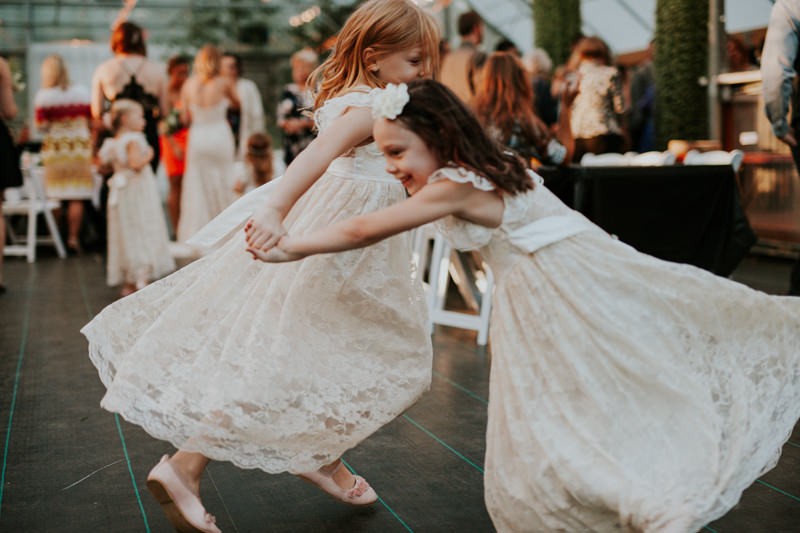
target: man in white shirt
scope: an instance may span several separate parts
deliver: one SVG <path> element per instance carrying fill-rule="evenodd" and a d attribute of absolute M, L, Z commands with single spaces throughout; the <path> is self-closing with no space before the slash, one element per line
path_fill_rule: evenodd
<path fill-rule="evenodd" d="M 235 82 L 236 89 L 241 103 L 239 111 L 229 110 L 228 118 L 234 133 L 237 150 L 237 160 L 243 160 L 246 151 L 247 141 L 253 133 L 263 133 L 265 129 L 263 105 L 260 93 L 255 83 L 251 80 L 240 77 L 242 73 L 242 59 L 231 53 L 225 53 L 222 58 L 221 73 Z"/>

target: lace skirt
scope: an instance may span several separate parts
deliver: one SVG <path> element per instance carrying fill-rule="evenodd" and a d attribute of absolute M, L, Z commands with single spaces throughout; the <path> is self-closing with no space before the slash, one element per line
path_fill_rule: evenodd
<path fill-rule="evenodd" d="M 88 337 L 90 356 L 108 390 L 100 405 L 180 449 L 200 452 L 213 459 L 230 461 L 243 468 L 258 468 L 271 473 L 312 471 L 336 459 L 413 404 L 430 385 L 432 353 L 421 284 L 412 266 L 410 236 L 403 234 L 366 248 L 338 254 L 319 255 L 294 263 L 270 264 L 254 261 L 246 251 L 243 232 L 237 232 L 224 247 L 105 309 L 81 331 Z M 320 179 L 289 214 L 285 222 L 290 232 L 303 233 L 345 218 L 384 207 L 406 197 L 400 184 L 336 178 L 329 175 Z"/>
<path fill-rule="evenodd" d="M 491 330 L 493 357 L 491 374 L 485 485 L 487 506 L 498 531 L 610 531 L 693 532 L 734 507 L 744 489 L 774 465 L 800 414 L 800 299 L 770 296 L 690 266 L 660 262 L 598 232 L 587 232 L 548 247 L 509 266 L 497 288 Z"/>

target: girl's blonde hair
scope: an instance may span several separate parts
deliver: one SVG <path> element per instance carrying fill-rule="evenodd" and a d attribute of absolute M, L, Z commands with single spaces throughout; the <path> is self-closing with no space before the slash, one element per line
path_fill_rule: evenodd
<path fill-rule="evenodd" d="M 220 73 L 222 55 L 219 49 L 213 45 L 208 44 L 203 46 L 197 54 L 194 61 L 194 73 L 203 81 L 208 80 L 216 76 Z"/>
<path fill-rule="evenodd" d="M 118 99 L 113 102 L 109 111 L 110 123 L 110 130 L 116 135 L 122 124 L 122 121 L 125 115 L 134 110 L 138 109 L 144 112 L 142 105 L 134 100 L 126 99 Z"/>
<path fill-rule="evenodd" d="M 68 73 L 62 57 L 57 54 L 53 54 L 46 57 L 41 64 L 41 84 L 43 88 L 59 87 L 64 90 L 68 88 L 70 83 Z"/>
<path fill-rule="evenodd" d="M 438 47 L 439 41 L 439 29 L 433 18 L 409 0 L 369 0 L 352 13 L 345 23 L 337 38 L 335 46 L 329 57 L 310 75 L 309 84 L 317 90 L 315 105 L 318 109 L 326 100 L 358 85 L 367 85 L 371 87 L 383 87 L 383 82 L 366 67 L 364 55 L 367 48 L 373 50 L 376 58 L 417 47 L 421 48 L 426 73 L 434 75 L 438 73 L 439 59 Z"/>

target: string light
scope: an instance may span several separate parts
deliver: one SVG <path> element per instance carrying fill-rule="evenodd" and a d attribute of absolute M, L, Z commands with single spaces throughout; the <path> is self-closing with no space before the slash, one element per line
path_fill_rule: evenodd
<path fill-rule="evenodd" d="M 306 24 L 314 20 L 321 12 L 321 8 L 318 6 L 312 6 L 298 15 L 291 16 L 289 20 L 289 24 L 293 27 L 298 27 L 304 24 Z"/>

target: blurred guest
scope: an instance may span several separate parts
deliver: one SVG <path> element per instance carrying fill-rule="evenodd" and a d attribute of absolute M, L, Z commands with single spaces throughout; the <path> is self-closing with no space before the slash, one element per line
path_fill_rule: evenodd
<path fill-rule="evenodd" d="M 622 152 L 624 148 L 624 139 L 620 122 L 624 107 L 619 71 L 611 65 L 611 57 L 609 49 L 604 41 L 596 37 L 583 37 L 577 44 L 567 64 L 568 75 L 567 80 L 568 84 L 579 84 L 579 91 L 572 105 L 571 120 L 572 133 L 575 139 L 575 151 L 572 159 L 577 163 L 585 153 L 595 153 Z"/>
<path fill-rule="evenodd" d="M 470 101 L 471 103 L 474 98 L 478 87 L 481 84 L 482 70 L 489 55 L 482 51 L 476 51 L 472 56 L 469 63 L 467 76 L 470 94 L 471 94 Z"/>
<path fill-rule="evenodd" d="M 630 86 L 631 103 L 630 108 L 630 134 L 633 149 L 639 152 L 644 152 L 655 150 L 655 75 L 653 59 L 654 53 L 654 40 L 648 47 L 645 60 L 637 67 L 632 76 Z"/>
<path fill-rule="evenodd" d="M 277 123 L 283 132 L 283 140 L 284 162 L 288 166 L 295 157 L 308 146 L 315 136 L 313 119 L 310 114 L 313 108 L 314 100 L 311 90 L 307 83 L 308 77 L 318 64 L 318 55 L 310 49 L 303 49 L 294 53 L 291 58 L 292 77 L 293 83 L 286 85 L 282 93 L 277 109 Z"/>
<path fill-rule="evenodd" d="M 272 145 L 270 137 L 263 133 L 253 133 L 246 143 L 245 161 L 235 163 L 233 191 L 238 195 L 244 194 L 272 180 L 273 176 L 273 160 Z"/>
<path fill-rule="evenodd" d="M 517 57 L 521 59 L 522 55 L 515 43 L 508 39 L 502 39 L 497 43 L 495 47 L 495 51 L 500 52 L 506 52 L 511 53 Z"/>
<path fill-rule="evenodd" d="M 553 96 L 551 83 L 552 61 L 550 57 L 544 49 L 537 48 L 523 56 L 523 64 L 526 68 L 531 76 L 531 81 L 534 94 L 534 104 L 536 113 L 548 127 L 554 126 L 558 119 L 558 99 Z"/>
<path fill-rule="evenodd" d="M 90 99 L 88 91 L 83 87 L 71 85 L 67 69 L 61 56 L 55 54 L 45 58 L 41 66 L 41 87 L 34 98 L 36 127 L 44 133 L 41 152 L 47 196 L 67 201 L 67 248 L 73 252 L 80 251 L 80 232 L 84 209 L 84 201 L 93 197 L 93 176 L 91 164 Z"/>
<path fill-rule="evenodd" d="M 185 241 L 229 205 L 234 198 L 230 183 L 235 155 L 235 148 L 232 131 L 226 119 L 227 109 L 239 107 L 239 101 L 233 80 L 221 74 L 221 52 L 212 45 L 204 45 L 194 59 L 194 72 L 182 87 L 183 123 L 191 124 L 188 139 L 186 165 L 181 195 L 180 217 L 177 229 L 177 240 Z"/>
<path fill-rule="evenodd" d="M 6 60 L 0 56 L 0 238 L 0 294 L 4 293 L 6 289 L 3 283 L 3 261 L 6 231 L 5 220 L 2 211 L 4 189 L 21 186 L 23 181 L 19 163 L 19 154 L 6 123 L 14 118 L 18 111 L 13 94 L 13 83 L 10 68 Z"/>
<path fill-rule="evenodd" d="M 92 79 L 91 106 L 92 115 L 98 128 L 103 128 L 102 116 L 110 108 L 110 103 L 119 98 L 129 99 L 139 103 L 144 107 L 146 124 L 144 132 L 149 145 L 153 148 L 155 156 L 150 163 L 154 171 L 157 167 L 160 159 L 158 136 L 158 123 L 167 107 L 167 79 L 163 67 L 155 62 L 148 60 L 144 33 L 141 27 L 131 22 L 122 22 L 113 29 L 109 44 L 115 56 L 103 63 L 96 69 Z"/>
<path fill-rule="evenodd" d="M 748 48 L 740 37 L 728 35 L 726 43 L 726 48 L 728 63 L 728 70 L 731 72 L 737 72 L 757 69 L 758 67 L 754 61 L 752 51 Z"/>
<path fill-rule="evenodd" d="M 561 139 L 554 138 L 545 124 L 534 112 L 532 89 L 525 70 L 521 63 L 513 54 L 502 52 L 495 52 L 488 57 L 473 102 L 474 109 L 480 121 L 490 135 L 518 153 L 534 167 L 544 164 L 549 165 L 559 165 L 568 163 L 573 144 L 569 127 L 569 104 L 575 95 L 574 91 L 565 92 L 565 112 L 563 117 L 564 127 L 559 129 Z"/>
<path fill-rule="evenodd" d="M 180 201 L 182 181 L 185 170 L 185 158 L 188 136 L 188 129 L 181 120 L 182 104 L 180 97 L 182 88 L 190 73 L 191 58 L 184 55 L 178 55 L 169 59 L 167 68 L 168 78 L 166 117 L 161 122 L 161 128 L 160 145 L 162 162 L 169 181 L 169 190 L 166 203 L 173 230 L 177 228 L 180 212 Z"/>
<path fill-rule="evenodd" d="M 789 146 L 797 169 L 800 170 L 800 148 L 797 141 L 797 132 L 800 127 L 800 93 L 794 82 L 800 63 L 800 2 L 789 0 L 777 0 L 772 8 L 761 59 L 762 90 L 766 113 L 776 137 Z M 800 256 L 793 267 L 790 277 L 789 295 L 800 296 Z"/>
<path fill-rule="evenodd" d="M 442 60 L 439 80 L 447 86 L 463 101 L 467 103 L 471 100 L 472 94 L 469 84 L 468 72 L 471 60 L 483 40 L 483 21 L 476 11 L 469 11 L 460 15 L 457 22 L 458 32 L 461 38 L 460 46 L 446 55 Z"/>
<path fill-rule="evenodd" d="M 239 108 L 229 107 L 227 117 L 233 131 L 236 148 L 237 159 L 242 159 L 246 151 L 246 141 L 253 133 L 265 131 L 265 121 L 261 94 L 255 82 L 241 77 L 243 73 L 243 67 L 241 57 L 232 53 L 226 53 L 222 55 L 221 71 L 222 75 L 228 78 L 233 83 L 239 98 L 240 104 Z"/>

